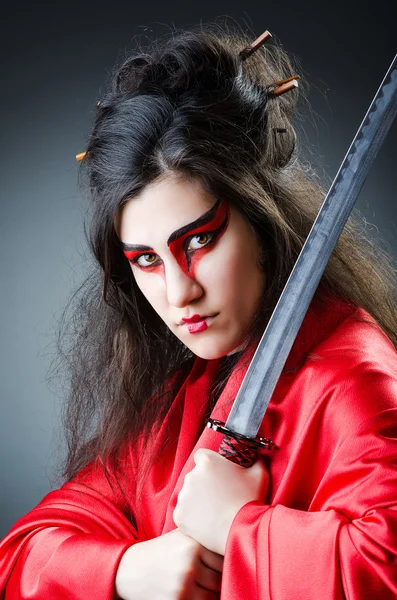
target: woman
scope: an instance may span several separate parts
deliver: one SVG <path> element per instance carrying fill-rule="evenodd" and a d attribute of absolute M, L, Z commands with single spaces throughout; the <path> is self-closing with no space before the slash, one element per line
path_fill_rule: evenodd
<path fill-rule="evenodd" d="M 2 599 L 190 599 L 350 599 L 395 598 L 397 593 L 397 442 L 397 326 L 392 271 L 386 258 L 365 241 L 358 226 L 349 222 L 326 270 L 289 357 L 259 432 L 277 444 L 247 470 L 216 454 L 222 437 L 204 427 L 209 415 L 224 421 L 261 335 L 325 194 L 298 159 L 292 122 L 297 101 L 295 72 L 286 54 L 275 45 L 250 45 L 245 36 L 208 27 L 180 34 L 126 60 L 114 76 L 108 93 L 101 99 L 83 163 L 93 209 L 89 241 L 100 269 L 88 281 L 76 313 L 76 338 L 68 356 L 72 382 L 65 422 L 70 444 L 63 487 L 48 494 L 37 507 L 16 523 L 0 546 Z"/>

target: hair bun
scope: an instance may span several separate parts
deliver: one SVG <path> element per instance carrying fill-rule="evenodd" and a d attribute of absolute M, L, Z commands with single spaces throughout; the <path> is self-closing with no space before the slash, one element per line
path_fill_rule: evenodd
<path fill-rule="evenodd" d="M 191 90 L 214 92 L 225 90 L 225 83 L 229 80 L 229 92 L 237 75 L 239 59 L 214 39 L 200 40 L 197 36 L 186 32 L 178 41 L 172 40 L 162 48 L 155 51 L 150 55 L 144 54 L 126 60 L 120 68 L 116 76 L 116 88 L 118 92 L 127 93 L 141 92 L 158 93 L 175 99 L 182 94 Z"/>
<path fill-rule="evenodd" d="M 119 69 L 114 79 L 115 83 L 115 92 L 125 93 L 133 89 L 139 89 L 143 76 L 145 70 L 150 63 L 149 58 L 142 55 L 131 57 L 125 61 Z"/>

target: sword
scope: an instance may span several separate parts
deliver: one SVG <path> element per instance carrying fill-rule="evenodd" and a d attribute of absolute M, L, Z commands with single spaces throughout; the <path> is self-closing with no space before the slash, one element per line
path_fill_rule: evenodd
<path fill-rule="evenodd" d="M 245 467 L 252 466 L 259 449 L 270 449 L 275 446 L 274 442 L 257 435 L 282 370 L 328 261 L 354 205 L 357 197 L 397 113 L 397 59 L 396 55 L 379 88 L 352 142 L 329 190 L 306 240 L 256 350 L 234 402 L 226 423 L 208 418 L 207 427 L 224 434 L 219 453 L 233 462 Z"/>

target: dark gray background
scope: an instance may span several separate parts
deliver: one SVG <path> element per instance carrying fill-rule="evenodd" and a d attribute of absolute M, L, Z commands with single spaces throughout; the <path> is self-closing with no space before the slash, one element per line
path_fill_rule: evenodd
<path fill-rule="evenodd" d="M 305 135 L 301 140 L 315 165 L 332 178 L 396 50 L 395 16 L 390 13 L 393 3 L 382 0 L 367 5 L 360 0 L 326 3 L 285 1 L 279 2 L 205 0 L 197 3 L 149 1 L 142 3 L 112 1 L 105 5 L 89 0 L 60 5 L 19 2 L 2 9 L 1 133 L 0 292 L 1 325 L 0 368 L 1 421 L 0 426 L 0 537 L 55 484 L 54 469 L 63 455 L 58 428 L 61 398 L 45 381 L 53 350 L 55 326 L 71 290 L 81 281 L 85 248 L 82 225 L 83 203 L 77 187 L 77 166 L 74 155 L 84 149 L 96 100 L 108 71 L 123 50 L 131 47 L 134 35 L 164 33 L 168 24 L 182 27 L 228 15 L 258 35 L 266 28 L 275 34 L 284 47 L 299 58 L 303 67 L 301 73 L 311 85 L 310 106 L 305 119 Z M 376 226 L 389 243 L 390 251 L 395 254 L 397 245 L 396 170 L 397 128 L 395 124 L 362 191 L 358 205 L 365 218 Z"/>

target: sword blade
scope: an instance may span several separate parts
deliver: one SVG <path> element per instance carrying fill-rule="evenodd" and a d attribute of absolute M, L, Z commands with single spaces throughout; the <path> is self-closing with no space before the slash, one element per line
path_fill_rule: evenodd
<path fill-rule="evenodd" d="M 352 209 L 363 184 L 397 113 L 397 55 L 396 55 L 367 112 L 329 190 L 262 337 L 237 395 L 225 426 L 234 432 L 250 437 L 256 436 L 287 358 L 328 261 Z"/>

